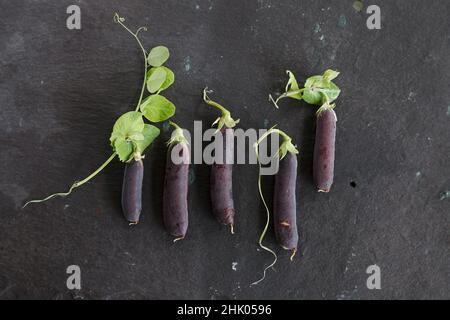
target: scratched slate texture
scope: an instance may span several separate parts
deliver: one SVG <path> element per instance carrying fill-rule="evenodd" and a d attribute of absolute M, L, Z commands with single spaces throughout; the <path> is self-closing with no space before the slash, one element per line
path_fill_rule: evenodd
<path fill-rule="evenodd" d="M 450 199 L 440 195 L 450 188 L 450 54 L 450 4 L 446 1 L 364 1 L 381 6 L 381 31 L 366 28 L 367 13 L 354 10 L 352 1 L 268 1 L 174 1 L 43 1 L 0 1 L 0 42 L 0 299 L 9 299 L 335 299 L 450 299 L 449 236 Z M 133 39 L 111 20 L 114 10 L 125 16 L 130 27 L 149 26 L 142 38 L 147 48 L 163 43 L 172 50 L 168 64 L 176 73 L 176 84 L 165 93 L 177 106 L 176 122 L 192 131 L 194 120 L 201 120 L 205 129 L 218 114 L 201 102 L 201 92 L 205 85 L 215 90 L 213 97 L 228 106 L 243 128 L 263 128 L 278 124 L 299 146 L 298 208 L 299 254 L 293 262 L 276 244 L 270 228 L 265 244 L 277 250 L 279 261 L 261 285 L 248 287 L 271 261 L 269 253 L 258 250 L 257 241 L 266 217 L 257 190 L 257 165 L 235 165 L 234 190 L 236 209 L 236 235 L 230 235 L 226 227 L 218 225 L 212 216 L 209 197 L 209 167 L 196 164 L 191 171 L 189 231 L 186 239 L 174 244 L 163 229 L 161 216 L 163 175 L 168 129 L 162 124 L 162 135 L 146 154 L 142 222 L 130 228 L 121 216 L 120 199 L 123 164 L 116 162 L 69 197 L 21 209 L 24 200 L 63 190 L 73 181 L 88 175 L 110 155 L 108 140 L 113 121 L 137 102 L 143 70 L 141 55 Z M 329 194 L 317 194 L 312 184 L 312 160 L 315 108 L 299 101 L 284 101 L 278 111 L 267 101 L 268 94 L 282 91 L 286 80 L 285 69 L 293 70 L 300 81 L 331 67 L 342 71 L 336 82 L 343 90 L 336 107 L 338 118 L 335 182 Z M 82 290 L 71 291 L 66 288 L 66 267 L 77 264 L 81 268 Z M 81 7 L 82 30 L 66 29 L 66 8 L 73 3 Z M 381 290 L 366 289 L 367 266 L 375 264 L 381 268 Z M 273 177 L 263 178 L 264 192 L 271 198 Z"/>

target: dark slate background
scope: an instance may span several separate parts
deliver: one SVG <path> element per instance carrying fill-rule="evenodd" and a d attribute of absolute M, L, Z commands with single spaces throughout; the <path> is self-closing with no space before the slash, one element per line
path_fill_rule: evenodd
<path fill-rule="evenodd" d="M 0 178 L 0 298 L 93 299 L 189 298 L 200 299 L 357 299 L 450 298 L 449 214 L 450 200 L 440 195 L 450 188 L 450 106 L 449 3 L 445 1 L 364 1 L 381 6 L 382 30 L 367 30 L 367 13 L 354 10 L 352 1 L 268 1 L 117 1 L 0 1 Z M 163 229 L 161 214 L 165 141 L 170 136 L 166 126 L 161 125 L 163 134 L 146 154 L 142 224 L 130 228 L 121 216 L 120 197 L 123 166 L 118 161 L 70 197 L 20 209 L 25 200 L 64 190 L 72 181 L 86 176 L 110 155 L 108 138 L 115 119 L 136 104 L 142 76 L 142 57 L 133 39 L 111 20 L 115 10 L 125 17 L 132 28 L 147 24 L 150 31 L 141 35 L 147 48 L 163 43 L 172 50 L 168 65 L 176 72 L 176 84 L 165 93 L 177 106 L 176 121 L 192 131 L 194 120 L 203 120 L 206 127 L 218 114 L 201 102 L 201 91 L 205 85 L 215 89 L 214 98 L 230 108 L 244 128 L 263 128 L 278 123 L 300 147 L 298 193 L 299 256 L 291 264 L 287 253 L 277 247 L 271 231 L 265 243 L 278 251 L 280 260 L 261 285 L 249 288 L 249 284 L 260 277 L 265 264 L 271 262 L 271 255 L 258 250 L 257 240 L 264 223 L 264 213 L 257 191 L 257 166 L 249 165 L 235 166 L 234 190 L 237 213 L 236 234 L 232 236 L 212 218 L 209 199 L 209 168 L 205 165 L 194 165 L 190 190 L 190 224 L 187 239 L 174 245 Z M 295 101 L 284 101 L 278 111 L 267 100 L 268 93 L 284 89 L 286 68 L 294 71 L 300 80 L 331 67 L 342 71 L 336 82 L 343 89 L 337 104 L 338 123 L 335 184 L 329 194 L 317 194 L 312 185 L 312 155 L 314 139 L 314 108 Z M 82 270 L 82 290 L 74 292 L 66 289 L 66 267 L 76 263 Z M 73 3 L 82 7 L 82 30 L 66 29 L 66 8 Z M 366 268 L 374 263 L 381 267 L 381 290 L 366 289 Z M 264 178 L 266 195 L 271 195 L 273 178 Z"/>

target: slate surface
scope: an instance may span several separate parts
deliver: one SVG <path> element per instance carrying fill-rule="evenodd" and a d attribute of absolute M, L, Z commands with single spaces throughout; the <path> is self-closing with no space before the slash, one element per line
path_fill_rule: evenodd
<path fill-rule="evenodd" d="M 440 193 L 450 188 L 450 106 L 449 3 L 445 1 L 368 1 L 381 7 L 382 30 L 367 30 L 367 13 L 354 10 L 352 1 L 74 1 L 0 1 L 0 27 L 0 165 L 0 298 L 93 299 L 137 299 L 146 298 L 243 299 L 335 299 L 450 298 L 449 214 L 450 199 L 440 200 Z M 130 228 L 121 216 L 120 197 L 123 164 L 115 162 L 102 174 L 69 197 L 19 210 L 24 200 L 64 190 L 72 181 L 86 176 L 109 156 L 109 132 L 116 118 L 136 103 L 142 75 L 141 55 L 131 37 L 111 21 L 114 10 L 127 17 L 129 26 L 147 25 L 150 31 L 142 35 L 147 48 L 163 43 L 171 49 L 170 67 L 176 72 L 176 83 L 166 94 L 178 106 L 176 120 L 192 131 L 194 120 L 203 120 L 205 127 L 217 117 L 215 111 L 201 103 L 201 90 L 206 84 L 215 90 L 214 97 L 232 110 L 244 128 L 263 128 L 278 123 L 299 145 L 298 221 L 300 233 L 300 253 L 293 263 L 276 245 L 271 231 L 265 243 L 278 250 L 279 262 L 264 282 L 254 288 L 248 285 L 260 277 L 264 265 L 270 263 L 271 255 L 257 250 L 257 239 L 264 223 L 264 214 L 256 187 L 257 166 L 243 164 L 235 167 L 234 191 L 237 211 L 236 234 L 232 236 L 211 217 L 208 192 L 209 170 L 206 165 L 194 165 L 190 195 L 190 224 L 187 240 L 173 244 L 162 227 L 161 204 L 166 141 L 170 132 L 165 131 L 148 153 L 145 162 L 144 211 L 141 225 Z M 282 90 L 286 80 L 285 69 L 293 70 L 300 80 L 331 67 L 343 72 L 336 82 L 343 90 L 337 102 L 338 126 L 335 185 L 329 194 L 317 194 L 312 185 L 312 154 L 314 139 L 314 108 L 295 101 L 285 101 L 278 111 L 267 101 L 268 93 Z M 73 292 L 66 288 L 66 267 L 73 264 L 82 267 L 82 290 Z M 66 29 L 66 7 L 78 3 L 82 13 L 82 30 Z M 366 289 L 366 268 L 374 263 L 381 267 L 381 290 Z M 272 179 L 264 178 L 266 194 L 270 195 Z"/>

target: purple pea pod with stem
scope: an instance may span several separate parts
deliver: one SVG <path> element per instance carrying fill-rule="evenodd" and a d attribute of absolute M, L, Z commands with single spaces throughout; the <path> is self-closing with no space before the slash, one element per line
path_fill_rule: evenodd
<path fill-rule="evenodd" d="M 265 226 L 259 238 L 259 246 L 273 255 L 274 259 L 272 263 L 264 269 L 263 277 L 251 285 L 257 284 L 265 279 L 266 271 L 277 263 L 277 257 L 276 252 L 262 244 L 269 225 L 270 219 L 270 212 L 262 191 L 261 170 L 261 164 L 259 161 L 259 144 L 271 134 L 277 133 L 283 140 L 276 155 L 279 161 L 279 167 L 275 177 L 273 209 L 273 219 L 275 234 L 278 243 L 283 249 L 291 251 L 290 259 L 292 261 L 297 251 L 298 242 L 297 217 L 296 187 L 297 175 L 297 156 L 298 152 L 297 147 L 293 145 L 292 140 L 286 133 L 274 127 L 272 127 L 258 139 L 254 146 L 258 161 L 259 167 L 258 187 L 261 199 L 266 210 L 267 217 Z"/>
<path fill-rule="evenodd" d="M 329 192 L 333 182 L 334 176 L 335 146 L 337 116 L 334 110 L 335 106 L 332 102 L 340 95 L 340 89 L 331 81 L 339 75 L 339 72 L 329 69 L 322 75 L 318 75 L 307 78 L 305 82 L 304 88 L 300 88 L 296 79 L 291 71 L 287 71 L 289 78 L 284 93 L 275 100 L 269 95 L 270 99 L 278 109 L 278 101 L 284 98 L 292 98 L 298 100 L 303 100 L 310 104 L 322 106 L 316 111 L 316 131 L 313 162 L 313 177 L 316 188 L 320 192 Z"/>
<path fill-rule="evenodd" d="M 185 238 L 188 226 L 188 201 L 187 203 L 190 156 L 188 141 L 183 133 L 183 129 L 173 122 L 169 122 L 175 129 L 170 140 L 168 142 L 168 149 L 166 165 L 163 200 L 163 217 L 164 225 L 168 233 L 175 237 L 174 242 Z"/>
<path fill-rule="evenodd" d="M 113 152 L 111 156 L 98 168 L 85 178 L 72 184 L 67 192 L 63 192 L 52 194 L 43 199 L 27 201 L 24 207 L 31 203 L 40 203 L 56 197 L 66 197 L 75 189 L 87 183 L 101 172 L 117 157 L 120 161 L 125 163 L 121 200 L 124 217 L 131 224 L 138 224 L 142 207 L 142 188 L 144 165 L 142 161 L 144 152 L 159 135 L 160 131 L 156 126 L 144 122 L 144 119 L 154 123 L 164 121 L 175 114 L 175 106 L 159 93 L 171 86 L 174 81 L 174 73 L 168 68 L 163 66 L 169 57 L 169 50 L 163 46 L 156 46 L 147 53 L 139 37 L 139 32 L 148 30 L 144 27 L 140 27 L 134 32 L 124 24 L 125 19 L 116 13 L 113 20 L 126 30 L 137 42 L 143 54 L 144 62 L 144 68 L 143 81 L 138 102 L 134 111 L 130 111 L 121 115 L 114 124 L 110 138 L 110 142 Z M 144 99 L 144 94 L 146 87 L 151 95 Z"/>
<path fill-rule="evenodd" d="M 218 163 L 213 163 L 211 167 L 210 188 L 212 207 L 213 214 L 220 223 L 230 226 L 230 230 L 233 235 L 234 231 L 234 220 L 235 212 L 233 196 L 232 181 L 232 175 L 234 152 L 234 132 L 233 128 L 239 123 L 239 119 L 235 121 L 228 110 L 218 103 L 213 101 L 209 98 L 208 93 L 212 93 L 206 87 L 203 92 L 203 100 L 209 105 L 213 106 L 221 111 L 221 115 L 213 122 L 212 126 L 217 125 L 217 131 L 222 139 L 222 156 Z"/>

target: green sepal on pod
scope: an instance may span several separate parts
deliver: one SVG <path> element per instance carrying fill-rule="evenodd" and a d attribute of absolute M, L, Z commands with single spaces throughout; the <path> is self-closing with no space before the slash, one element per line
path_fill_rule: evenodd
<path fill-rule="evenodd" d="M 183 129 L 176 124 L 175 122 L 169 121 L 169 124 L 175 128 L 174 132 L 172 134 L 171 138 L 167 141 L 167 145 L 170 146 L 177 144 L 182 144 L 189 145 L 189 143 L 187 139 L 184 134 Z"/>
<path fill-rule="evenodd" d="M 240 119 L 235 120 L 231 117 L 231 113 L 224 107 L 216 102 L 210 99 L 208 94 L 213 92 L 212 90 L 208 90 L 207 86 L 203 91 L 203 98 L 204 102 L 220 110 L 221 112 L 221 116 L 216 119 L 212 124 L 212 126 L 216 125 L 217 123 L 217 128 L 216 132 L 220 131 L 223 127 L 228 128 L 233 128 L 239 123 Z"/>

